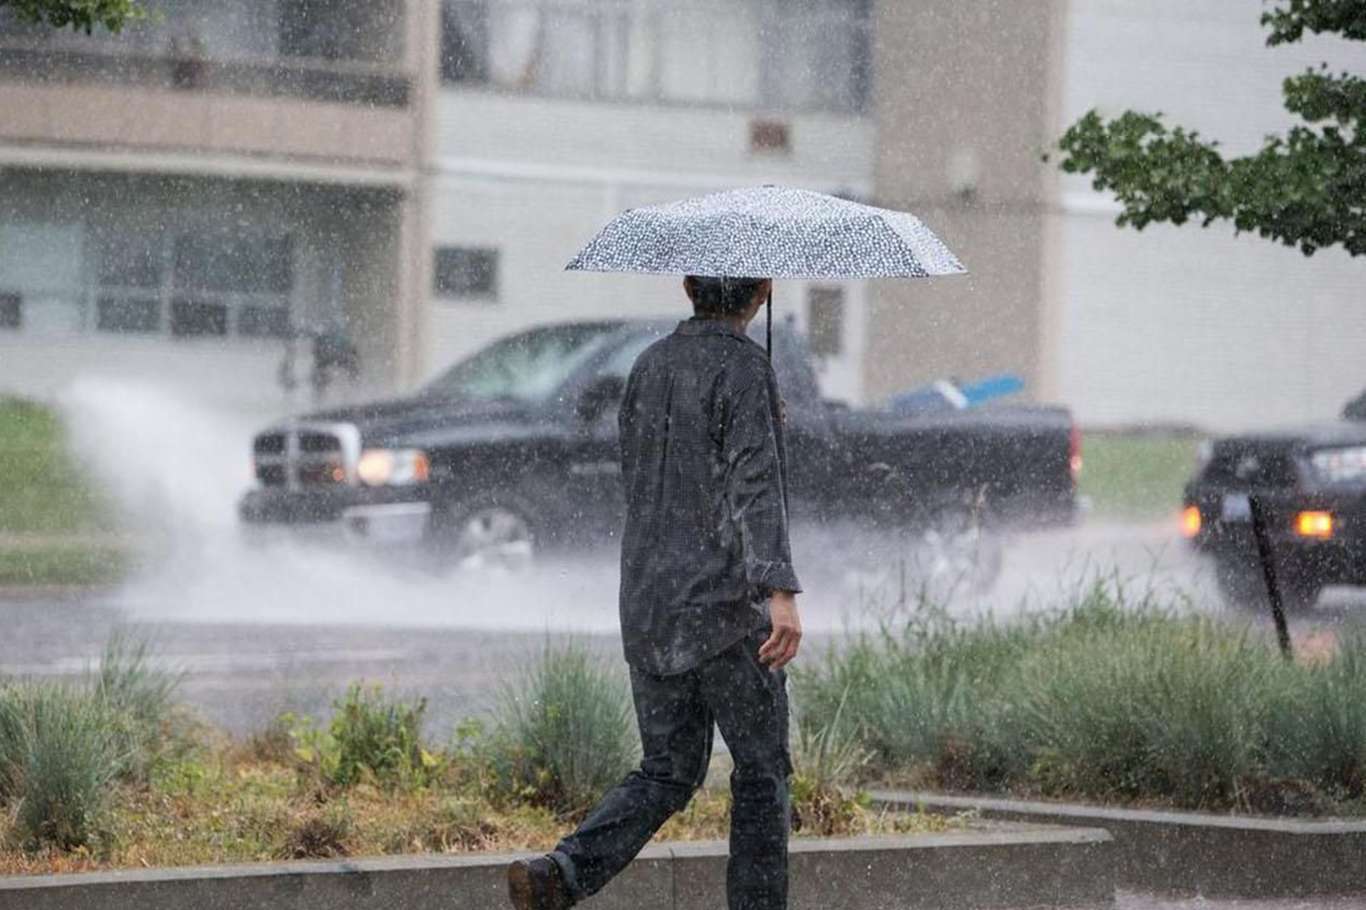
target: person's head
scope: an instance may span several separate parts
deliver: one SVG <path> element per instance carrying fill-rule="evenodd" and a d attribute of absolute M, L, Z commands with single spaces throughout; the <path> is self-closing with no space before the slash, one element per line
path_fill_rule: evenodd
<path fill-rule="evenodd" d="M 700 317 L 731 320 L 746 324 L 750 322 L 767 299 L 771 289 L 771 280 L 761 278 L 687 276 L 684 282 L 684 289 L 693 305 L 695 314 Z"/>

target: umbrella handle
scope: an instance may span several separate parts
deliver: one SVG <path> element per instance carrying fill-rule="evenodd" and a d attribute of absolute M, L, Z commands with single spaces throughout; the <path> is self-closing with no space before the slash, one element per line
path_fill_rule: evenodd
<path fill-rule="evenodd" d="M 770 285 L 766 305 L 766 344 L 768 355 L 771 362 L 772 359 L 772 352 L 773 348 L 772 339 L 772 289 Z"/>

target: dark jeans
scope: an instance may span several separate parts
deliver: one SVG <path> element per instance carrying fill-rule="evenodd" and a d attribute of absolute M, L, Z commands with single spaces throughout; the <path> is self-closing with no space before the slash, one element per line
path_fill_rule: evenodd
<path fill-rule="evenodd" d="M 632 669 L 631 680 L 643 750 L 642 766 L 606 795 L 577 830 L 562 841 L 551 855 L 559 865 L 575 901 L 595 893 L 626 867 L 668 818 L 685 807 L 704 779 L 711 755 L 713 727 L 718 726 L 734 760 L 731 787 L 733 800 L 727 885 L 730 910 L 782 910 L 786 907 L 789 816 L 788 778 L 792 770 L 788 748 L 788 709 L 784 673 L 774 673 L 758 661 L 757 652 L 769 631 L 756 631 L 718 655 L 681 674 L 661 677 Z"/>

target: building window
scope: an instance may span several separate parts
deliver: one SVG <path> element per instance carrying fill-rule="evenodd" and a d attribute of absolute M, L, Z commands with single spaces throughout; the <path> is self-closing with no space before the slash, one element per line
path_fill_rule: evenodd
<path fill-rule="evenodd" d="M 809 347 L 813 354 L 820 356 L 837 356 L 843 352 L 843 331 L 845 300 L 844 288 L 837 286 L 811 286 L 807 292 L 807 320 Z"/>
<path fill-rule="evenodd" d="M 441 74 L 446 83 L 484 84 L 502 89 L 555 96 L 742 105 L 778 111 L 828 110 L 858 113 L 867 108 L 872 67 L 870 0 L 503 0 L 443 0 Z"/>
<path fill-rule="evenodd" d="M 292 254 L 290 237 L 263 233 L 205 231 L 184 233 L 174 240 L 172 281 L 177 293 L 171 307 L 170 331 L 175 337 L 227 336 L 230 326 L 242 337 L 284 337 L 290 333 L 289 298 L 293 282 Z"/>
<path fill-rule="evenodd" d="M 124 334 L 169 334 L 176 338 L 222 337 L 232 335 L 249 338 L 287 337 L 290 332 L 290 304 L 293 285 L 292 247 L 289 236 L 234 227 L 184 231 L 176 234 L 154 230 L 107 230 L 97 235 L 93 322 L 97 331 Z"/>
<path fill-rule="evenodd" d="M 498 295 L 498 279 L 499 251 L 495 249 L 444 247 L 435 251 L 433 284 L 435 296 L 447 298 L 475 298 L 496 302 Z"/>
<path fill-rule="evenodd" d="M 0 293 L 0 329 L 7 330 L 19 330 L 22 326 L 22 296 L 14 293 Z"/>
<path fill-rule="evenodd" d="M 104 295 L 96 299 L 96 328 L 102 331 L 128 333 L 157 333 L 161 328 L 161 300 L 156 297 L 124 297 Z"/>

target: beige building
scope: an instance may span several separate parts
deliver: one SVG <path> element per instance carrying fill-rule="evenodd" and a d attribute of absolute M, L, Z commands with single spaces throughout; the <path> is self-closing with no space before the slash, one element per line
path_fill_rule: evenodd
<path fill-rule="evenodd" d="M 134 25 L 121 36 L 87 36 L 21 24 L 7 8 L 0 15 L 0 393 L 51 396 L 77 375 L 147 378 L 225 406 L 260 409 L 295 406 L 309 399 L 308 342 L 297 342 L 298 363 L 285 364 L 286 338 L 304 332 L 346 340 L 359 354 L 357 389 L 409 384 L 418 370 L 428 264 L 423 173 L 436 68 L 435 6 L 418 2 L 351 0 L 330 4 L 325 18 L 301 0 L 180 0 L 161 19 Z"/>

